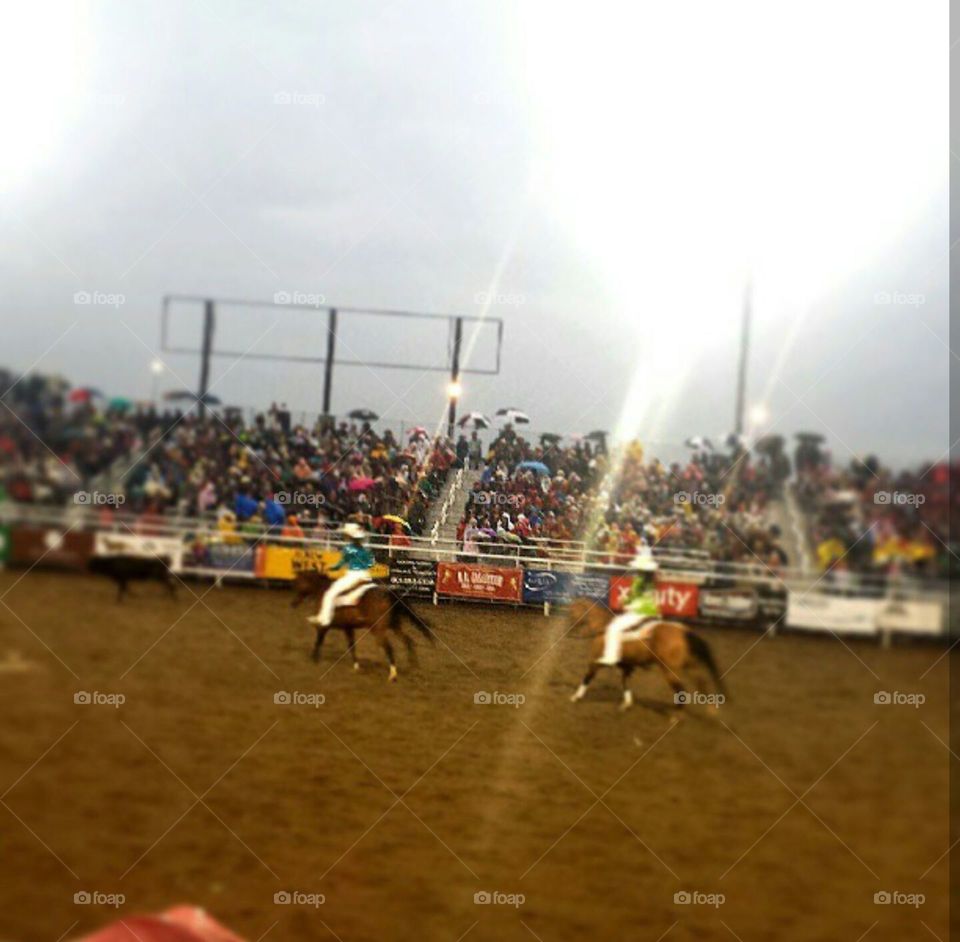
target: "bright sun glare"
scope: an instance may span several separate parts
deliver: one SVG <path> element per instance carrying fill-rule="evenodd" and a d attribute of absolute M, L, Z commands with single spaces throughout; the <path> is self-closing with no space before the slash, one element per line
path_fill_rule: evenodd
<path fill-rule="evenodd" d="M 785 320 L 897 240 L 945 176 L 946 57 L 928 55 L 946 35 L 946 5 L 877 2 L 817 3 L 794 7 L 771 3 L 626 4 L 601 0 L 588 8 L 533 1 L 522 6 L 521 33 L 532 115 L 539 141 L 538 194 L 600 272 L 628 330 L 632 325 L 638 360 L 635 382 L 622 411 L 619 433 L 654 436 L 682 373 L 715 339 L 737 332 L 745 282 L 750 274 L 774 316 Z"/>

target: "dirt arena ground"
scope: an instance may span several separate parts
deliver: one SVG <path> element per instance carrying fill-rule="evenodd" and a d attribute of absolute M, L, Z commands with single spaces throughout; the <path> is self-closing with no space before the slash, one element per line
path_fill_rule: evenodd
<path fill-rule="evenodd" d="M 791 635 L 766 640 L 749 631 L 706 629 L 734 698 L 713 717 L 700 708 L 673 724 L 668 690 L 654 673 L 636 677 L 637 707 L 620 715 L 618 679 L 599 677 L 584 703 L 567 702 L 583 669 L 584 642 L 562 638 L 564 623 L 539 613 L 463 605 L 418 606 L 442 639 L 435 649 L 419 643 L 421 666 L 388 686 L 378 651 L 363 641 L 364 673 L 351 672 L 340 635 L 330 635 L 322 664 L 309 661 L 310 632 L 284 591 L 191 583 L 172 601 L 158 585 L 135 585 L 133 598 L 116 606 L 112 587 L 91 577 L 35 572 L 0 572 L 0 756 L 1 938 L 25 942 L 67 940 L 121 915 L 193 901 L 251 940 L 585 940 L 899 940 L 947 937 L 947 660 L 940 645 L 894 646 Z M 74 904 L 77 892 L 124 895 L 120 907 Z M 925 695 L 923 705 L 874 704 L 877 691 Z M 125 697 L 123 705 L 74 703 L 79 691 Z M 323 705 L 273 702 L 278 692 L 325 696 Z M 476 704 L 476 692 L 496 693 L 526 702 Z M 881 892 L 906 895 L 885 906 L 873 901 Z"/>

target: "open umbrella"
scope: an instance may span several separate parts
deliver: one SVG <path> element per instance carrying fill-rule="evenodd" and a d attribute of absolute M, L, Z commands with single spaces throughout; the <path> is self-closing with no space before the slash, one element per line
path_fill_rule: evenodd
<path fill-rule="evenodd" d="M 529 416 L 524 412 L 514 407 L 508 407 L 497 409 L 496 416 L 503 418 L 508 422 L 514 424 L 529 424 L 530 420 Z"/>
<path fill-rule="evenodd" d="M 369 409 L 361 408 L 352 410 L 348 414 L 348 418 L 360 421 L 371 422 L 377 421 L 379 418 L 378 414 Z"/>
<path fill-rule="evenodd" d="M 524 461 L 517 466 L 518 470 L 532 470 L 539 474 L 547 476 L 551 473 L 549 469 L 544 463 L 535 461 Z"/>
<path fill-rule="evenodd" d="M 75 403 L 84 402 L 88 402 L 94 398 L 102 398 L 102 392 L 98 389 L 91 387 L 78 387 L 71 390 L 68 396 L 68 400 Z"/>
<path fill-rule="evenodd" d="M 348 485 L 349 491 L 357 492 L 366 490 L 373 486 L 375 482 L 372 478 L 366 477 L 358 477 L 351 480 Z"/>
<path fill-rule="evenodd" d="M 541 444 L 556 444 L 560 442 L 561 436 L 554 433 L 543 433 L 540 437 Z"/>
<path fill-rule="evenodd" d="M 132 403 L 129 399 L 122 397 L 114 397 L 109 401 L 108 406 L 110 409 L 118 411 L 125 411 L 131 407 Z"/>
<path fill-rule="evenodd" d="M 602 430 L 593 430 L 584 437 L 588 440 L 601 442 L 605 440 L 607 436 L 607 432 Z"/>
<path fill-rule="evenodd" d="M 710 439 L 700 436 L 691 436 L 685 440 L 684 444 L 689 448 L 696 450 L 712 450 L 713 446 Z"/>
<path fill-rule="evenodd" d="M 466 414 L 458 421 L 458 425 L 463 428 L 470 426 L 476 429 L 486 429 L 490 427 L 491 423 L 486 416 L 479 412 L 474 411 Z"/>
<path fill-rule="evenodd" d="M 164 401 L 175 402 L 199 402 L 201 399 L 198 395 L 188 390 L 174 390 L 163 395 Z M 220 398 L 213 394 L 208 393 L 201 397 L 204 404 L 210 406 L 218 406 L 222 404 Z"/>
<path fill-rule="evenodd" d="M 428 437 L 427 430 L 421 426 L 417 426 L 410 430 L 408 434 L 408 439 L 412 441 Z"/>

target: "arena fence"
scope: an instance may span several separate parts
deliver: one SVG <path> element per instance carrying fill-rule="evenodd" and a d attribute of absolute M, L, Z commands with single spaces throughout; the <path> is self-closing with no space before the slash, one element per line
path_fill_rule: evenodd
<path fill-rule="evenodd" d="M 947 636 L 948 587 L 943 583 L 901 578 L 814 576 L 805 571 L 714 560 L 701 551 L 653 548 L 660 566 L 656 590 L 663 615 L 680 620 L 754 627 L 774 634 L 779 628 L 876 637 L 888 641 L 894 636 Z M 254 527 L 224 528 L 215 519 L 109 513 L 79 505 L 63 508 L 0 502 L 0 564 L 85 569 L 91 556 L 118 555 L 162 558 L 182 577 L 288 583 L 302 570 L 328 570 L 336 559 L 343 539 L 333 525 L 314 528 L 306 535 L 284 535 L 279 528 Z M 537 541 L 522 545 L 486 544 L 468 558 L 456 541 L 440 540 L 435 533 L 427 537 L 371 535 L 370 542 L 378 561 L 373 574 L 404 594 L 439 602 L 451 600 L 542 607 L 545 613 L 577 596 L 587 597 L 621 611 L 635 579 L 627 560 L 611 560 L 608 554 L 575 542 Z"/>

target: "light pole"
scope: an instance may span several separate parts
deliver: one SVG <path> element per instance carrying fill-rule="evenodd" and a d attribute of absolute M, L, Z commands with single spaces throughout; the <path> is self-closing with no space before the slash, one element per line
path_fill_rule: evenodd
<path fill-rule="evenodd" d="M 156 407 L 158 398 L 160 377 L 165 372 L 165 366 L 162 360 L 158 359 L 153 359 L 150 364 L 150 371 L 152 375 L 152 386 L 151 401 Z"/>
<path fill-rule="evenodd" d="M 456 408 L 457 402 L 462 393 L 462 385 L 458 379 L 453 379 L 447 385 L 447 393 L 449 401 L 448 424 L 448 438 L 452 439 L 454 435 L 456 415 Z"/>

